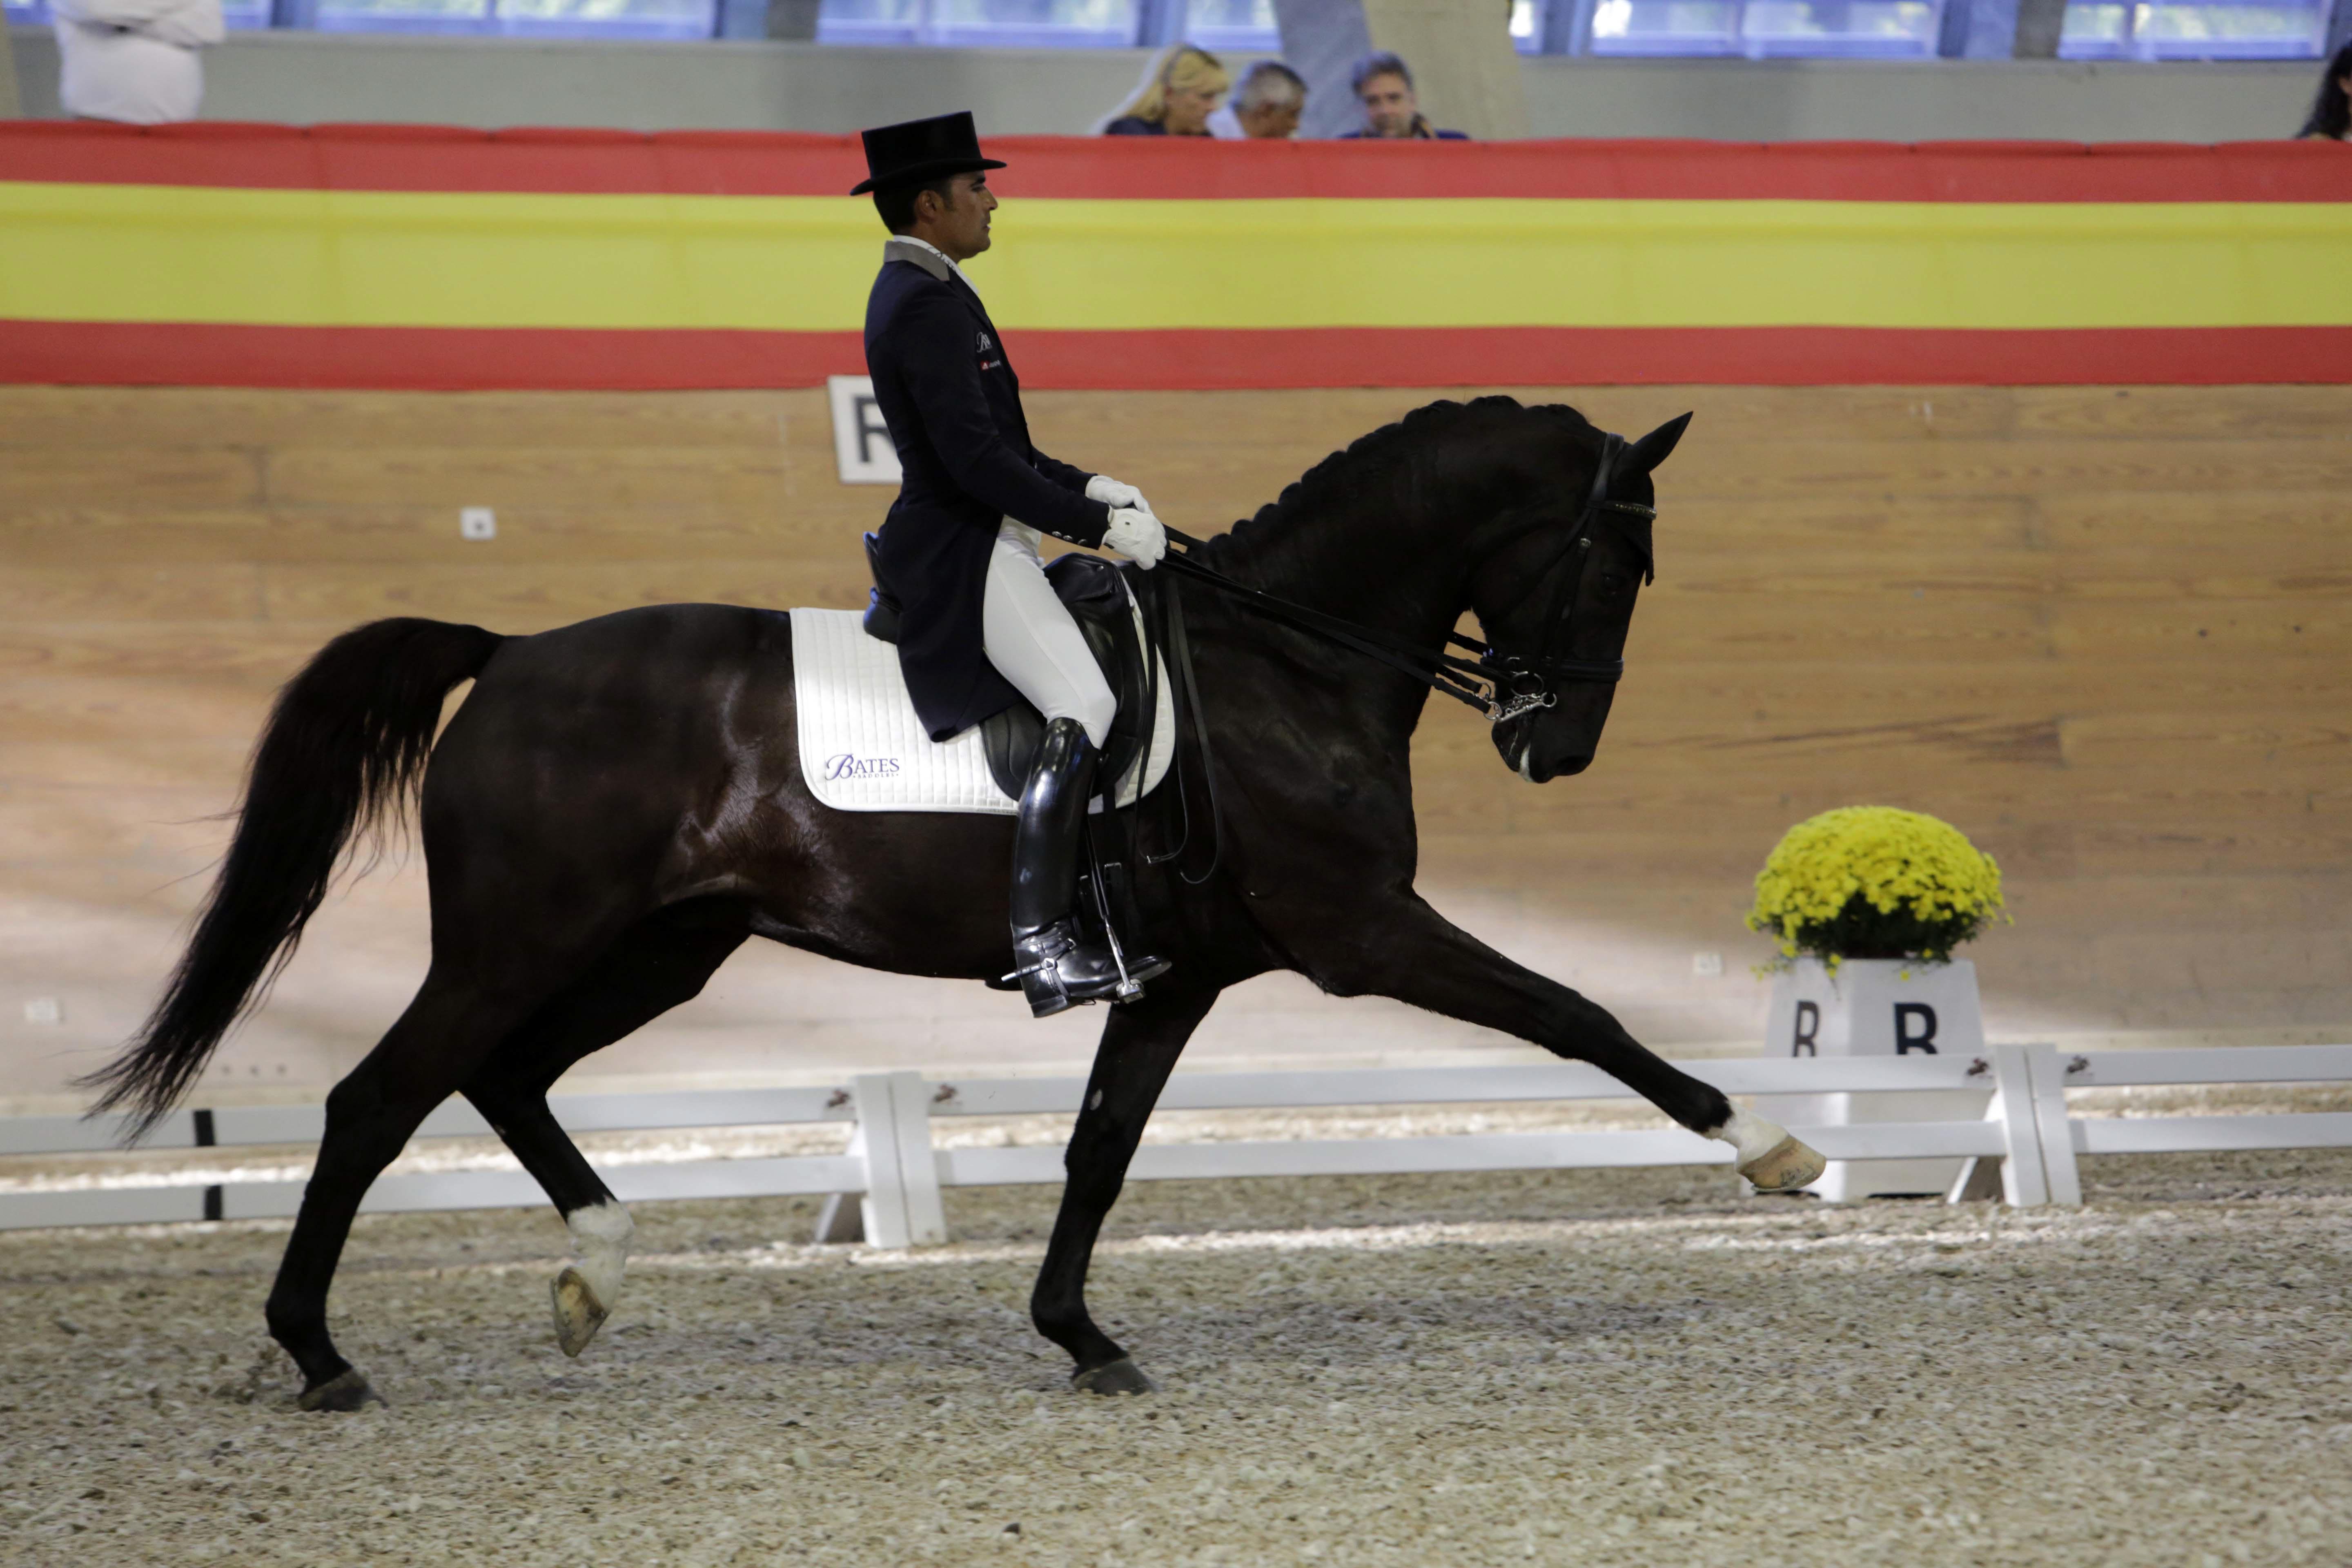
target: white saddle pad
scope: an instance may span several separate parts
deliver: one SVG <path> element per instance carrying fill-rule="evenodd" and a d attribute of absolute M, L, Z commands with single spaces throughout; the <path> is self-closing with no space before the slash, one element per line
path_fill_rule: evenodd
<path fill-rule="evenodd" d="M 819 803 L 838 810 L 953 812 L 1014 815 L 1018 805 L 994 784 L 977 725 L 943 742 L 930 742 L 916 713 L 901 673 L 896 647 L 865 635 L 861 612 L 795 608 L 789 614 L 793 633 L 799 748 L 803 774 Z M 1175 745 L 1172 701 L 1163 664 L 1158 686 L 1158 714 L 1149 754 L 1120 781 L 1118 805 L 1129 805 L 1160 784 L 1167 771 Z"/>

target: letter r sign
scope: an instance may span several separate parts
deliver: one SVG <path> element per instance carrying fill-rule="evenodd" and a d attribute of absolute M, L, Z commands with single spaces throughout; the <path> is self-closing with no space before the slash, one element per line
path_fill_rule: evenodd
<path fill-rule="evenodd" d="M 1821 1022 L 1819 1004 L 1810 1000 L 1800 1000 L 1796 1004 L 1790 1050 L 1790 1056 L 1818 1056 L 1818 1035 Z"/>
<path fill-rule="evenodd" d="M 902 471 L 896 450 L 875 397 L 869 376 L 835 376 L 828 378 L 827 386 L 839 479 L 843 484 L 899 484 Z"/>

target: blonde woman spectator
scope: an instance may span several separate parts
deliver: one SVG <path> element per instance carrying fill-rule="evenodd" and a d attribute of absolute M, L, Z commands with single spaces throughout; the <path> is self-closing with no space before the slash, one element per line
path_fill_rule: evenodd
<path fill-rule="evenodd" d="M 1229 77 L 1216 58 L 1189 44 L 1172 45 L 1151 62 L 1134 98 L 1099 127 L 1100 133 L 1109 135 L 1160 135 L 1209 136 L 1208 121 L 1228 88 Z"/>
<path fill-rule="evenodd" d="M 1307 97 L 1307 85 L 1297 73 L 1278 60 L 1260 60 L 1244 69 L 1235 86 L 1230 104 L 1211 115 L 1207 124 L 1212 134 L 1222 139 L 1287 139 L 1295 135 Z"/>
<path fill-rule="evenodd" d="M 194 120 L 203 96 L 203 70 L 198 51 L 225 39 L 221 0 L 52 0 L 50 8 L 60 57 L 59 99 L 65 110 L 79 118 L 143 124 Z"/>

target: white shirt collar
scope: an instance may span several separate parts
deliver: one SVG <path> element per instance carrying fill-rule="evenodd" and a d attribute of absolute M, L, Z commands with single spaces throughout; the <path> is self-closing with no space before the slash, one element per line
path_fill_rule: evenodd
<path fill-rule="evenodd" d="M 961 281 L 976 295 L 977 291 L 953 258 L 931 244 L 908 235 L 898 235 L 891 237 L 898 243 L 918 247 L 938 257 Z"/>

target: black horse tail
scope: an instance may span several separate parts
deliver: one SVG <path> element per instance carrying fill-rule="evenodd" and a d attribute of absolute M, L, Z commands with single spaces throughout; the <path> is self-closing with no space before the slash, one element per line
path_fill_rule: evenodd
<path fill-rule="evenodd" d="M 415 618 L 393 618 L 363 625 L 334 639 L 280 691 L 255 753 L 237 825 L 225 864 L 165 993 L 136 1038 L 110 1064 L 78 1083 L 102 1091 L 91 1113 L 129 1108 L 132 1140 L 147 1132 L 191 1087 L 232 1025 L 267 993 L 329 890 L 340 856 L 356 831 L 371 830 L 404 805 L 421 782 L 447 693 L 483 668 L 504 638 L 482 628 Z"/>

